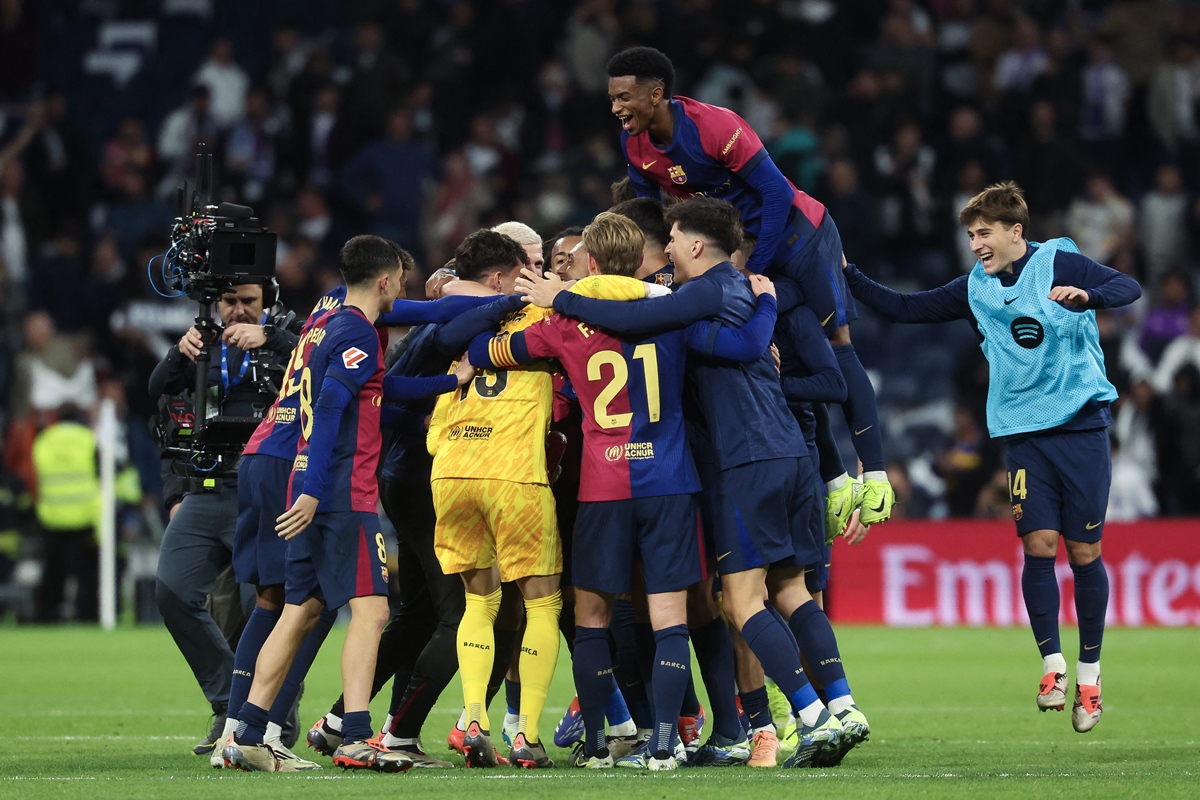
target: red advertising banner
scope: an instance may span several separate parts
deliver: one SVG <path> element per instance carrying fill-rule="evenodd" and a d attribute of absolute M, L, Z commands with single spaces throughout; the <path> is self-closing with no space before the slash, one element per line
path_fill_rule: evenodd
<path fill-rule="evenodd" d="M 1028 622 L 1021 593 L 1022 550 L 1012 522 L 986 520 L 894 521 L 873 528 L 864 542 L 852 548 L 839 538 L 833 552 L 828 607 L 836 622 L 883 624 L 894 626 L 1020 626 Z M 1110 584 L 1108 625 L 1141 626 L 1200 626 L 1200 519 L 1105 524 L 1102 553 Z M 1061 544 L 1057 569 L 1064 623 L 1074 623 L 1073 576 Z"/>

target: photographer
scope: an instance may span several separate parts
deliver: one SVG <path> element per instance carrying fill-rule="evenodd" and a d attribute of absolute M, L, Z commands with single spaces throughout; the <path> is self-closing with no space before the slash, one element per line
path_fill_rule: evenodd
<path fill-rule="evenodd" d="M 214 462 L 206 455 L 203 459 L 180 457 L 172 467 L 184 475 L 186 491 L 165 532 L 157 569 L 156 600 L 166 625 L 212 707 L 216 719 L 208 736 L 193 749 L 198 754 L 209 754 L 224 727 L 234 655 L 225 637 L 204 604 L 216 577 L 230 563 L 238 510 L 236 457 Z M 210 358 L 207 378 L 209 419 L 214 415 L 248 418 L 261 417 L 276 393 L 264 379 L 263 370 L 275 373 L 276 381 L 298 338 L 292 331 L 273 325 L 264 311 L 264 289 L 271 306 L 277 289 L 256 282 L 228 286 L 217 302 L 222 329 L 219 339 L 209 343 Z M 148 385 L 152 398 L 193 391 L 196 384 L 196 360 L 204 343 L 200 330 L 192 326 L 153 371 Z M 193 430 L 200 429 L 202 421 L 196 420 Z"/>

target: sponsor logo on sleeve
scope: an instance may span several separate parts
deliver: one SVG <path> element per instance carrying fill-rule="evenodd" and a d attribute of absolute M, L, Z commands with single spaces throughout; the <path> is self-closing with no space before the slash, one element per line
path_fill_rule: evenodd
<path fill-rule="evenodd" d="M 367 358 L 367 353 L 355 347 L 353 347 L 342 353 L 342 360 L 346 369 L 357 369 L 363 360 Z"/>

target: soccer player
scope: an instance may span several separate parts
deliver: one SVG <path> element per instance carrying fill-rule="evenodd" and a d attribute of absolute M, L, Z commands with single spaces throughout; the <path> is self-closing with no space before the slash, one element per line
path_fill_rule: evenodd
<path fill-rule="evenodd" d="M 755 285 L 767 313 L 755 315 L 758 336 L 741 350 L 721 350 L 719 324 L 707 323 L 641 340 L 624 341 L 559 314 L 510 336 L 476 338 L 471 347 L 471 361 L 483 369 L 511 368 L 541 359 L 558 358 L 571 379 L 584 414 L 584 455 L 580 485 L 580 506 L 575 528 L 576 634 L 574 672 L 586 733 L 579 765 L 597 769 L 614 766 L 604 735 L 605 707 L 612 693 L 612 667 L 608 631 L 615 595 L 630 592 L 635 561 L 641 561 L 656 646 L 653 671 L 654 733 L 647 748 L 620 763 L 653 771 L 674 769 L 678 764 L 673 754 L 676 725 L 689 674 L 686 588 L 705 578 L 694 494 L 700 487 L 684 433 L 682 399 L 686 347 L 756 360 L 766 351 L 774 321 L 774 303 L 769 282 L 760 278 Z M 634 277 L 643 258 L 644 235 L 631 219 L 605 211 L 582 232 L 591 273 Z"/>
<path fill-rule="evenodd" d="M 636 198 L 616 205 L 610 211 L 631 219 L 643 233 L 645 240 L 642 261 L 635 274 L 636 278 L 656 283 L 669 288 L 674 284 L 674 268 L 665 252 L 670 239 L 670 226 L 665 222 L 663 206 L 660 201 L 650 198 Z"/>
<path fill-rule="evenodd" d="M 822 469 L 831 486 L 830 507 L 837 507 L 842 528 L 858 502 L 863 506 L 862 519 L 867 524 L 887 520 L 895 497 L 884 470 L 882 439 L 874 391 L 851 343 L 848 325 L 858 316 L 839 270 L 843 247 L 835 224 L 823 205 L 791 184 L 775 165 L 755 132 L 733 111 L 672 94 L 675 70 L 666 55 L 651 47 L 634 47 L 616 54 L 607 65 L 612 112 L 622 123 L 621 145 L 627 160 L 629 177 L 639 197 L 689 197 L 704 195 L 727 200 L 739 210 L 745 233 L 756 241 L 746 267 L 751 272 L 782 274 L 800 283 L 804 302 L 819 318 L 834 348 L 849 388 L 843 411 L 864 470 L 861 490 L 846 474 L 834 447 Z"/>
<path fill-rule="evenodd" d="M 1078 733 L 1092 730 L 1102 713 L 1099 659 L 1110 587 L 1101 556 L 1101 540 L 1111 478 L 1110 404 L 1118 394 L 1106 377 L 1094 309 L 1129 305 L 1141 295 L 1137 281 L 1082 255 L 1070 239 L 1055 239 L 1039 244 L 1024 239 L 1029 214 L 1021 189 L 1012 182 L 991 185 L 970 200 L 958 215 L 978 260 L 971 272 L 937 289 L 904 296 L 871 281 L 850 264 L 845 271 L 854 296 L 889 319 L 898 322 L 942 322 L 964 318 L 977 330 L 990 370 L 987 406 L 988 434 L 1005 442 L 1012 512 L 1024 551 L 1022 590 L 1034 637 L 1043 659 L 1043 674 L 1036 699 L 1039 710 L 1064 710 L 1069 685 L 1059 635 L 1060 596 L 1054 565 L 1060 537 L 1064 541 L 1073 576 L 1080 645 L 1072 723 Z"/>
<path fill-rule="evenodd" d="M 549 271 L 564 281 L 570 281 L 582 279 L 588 275 L 588 257 L 582 241 L 582 228 L 573 227 L 565 229 L 555 236 L 550 252 Z"/>
<path fill-rule="evenodd" d="M 541 273 L 545 265 L 545 259 L 542 239 L 532 227 L 517 221 L 508 221 L 495 226 L 491 230 L 506 236 L 520 244 L 527 254 L 530 267 Z"/>
<path fill-rule="evenodd" d="M 289 542 L 285 561 L 285 607 L 259 654 L 248 698 L 238 714 L 239 724 L 232 742 L 224 748 L 225 759 L 238 768 L 255 771 L 277 771 L 280 765 L 272 749 L 263 742 L 269 709 L 305 636 L 312 629 L 323 607 L 335 609 L 349 602 L 353 614 L 341 655 L 346 712 L 343 718 L 344 741 L 333 756 L 336 766 L 402 771 L 413 765 L 410 757 L 367 742 L 373 733 L 367 708 L 380 632 L 388 617 L 386 548 L 376 512 L 378 493 L 375 474 L 380 449 L 379 420 L 383 378 L 381 342 L 372 324 L 380 315 L 390 310 L 403 286 L 403 251 L 391 241 L 373 236 L 357 236 L 343 246 L 339 259 L 346 286 L 344 305 L 319 319 L 309 332 L 314 345 L 299 375 L 298 450 L 288 486 L 295 503 L 277 519 L 276 533 Z"/>
<path fill-rule="evenodd" d="M 723 587 L 724 607 L 764 668 L 798 710 L 802 725 L 800 745 L 784 765 L 796 767 L 819 764 L 838 752 L 844 729 L 839 719 L 857 710 L 843 674 L 835 637 L 824 614 L 813 602 L 804 582 L 803 567 L 821 559 L 808 527 L 813 504 L 817 503 L 815 473 L 796 422 L 787 409 L 772 356 L 766 354 L 751 365 L 696 357 L 688 370 L 699 413 L 693 415 L 693 450 L 708 449 L 713 453 L 715 473 L 705 485 L 713 515 L 712 536 Z M 666 217 L 672 224 L 669 254 L 684 285 L 670 296 L 629 304 L 606 303 L 565 292 L 542 292 L 533 298 L 540 304 L 549 303 L 558 311 L 627 338 L 685 326 L 699 319 L 713 319 L 729 325 L 745 324 L 756 305 L 748 281 L 728 262 L 743 240 L 737 211 L 727 201 L 697 196 L 670 208 Z M 811 661 L 830 668 L 823 681 L 831 709 L 825 709 L 803 671 L 792 635 L 763 604 L 768 595 Z M 705 748 L 727 748 L 732 743 L 710 740 Z M 539 287 L 531 282 L 518 285 L 537 293 Z"/>
<path fill-rule="evenodd" d="M 500 581 L 516 581 L 524 597 L 527 621 L 521 652 L 520 722 L 510 757 L 513 763 L 532 768 L 553 766 L 539 738 L 539 720 L 558 655 L 558 618 L 561 607 L 559 581 L 562 565 L 553 498 L 548 483 L 545 443 L 551 411 L 552 382 L 549 368 L 483 371 L 460 394 L 439 399 L 427 437 L 434 456 L 432 479 L 437 521 L 434 547 L 445 573 L 461 575 L 467 591 L 466 606 L 459 629 L 459 663 L 468 722 L 464 745 L 469 766 L 496 766 L 486 708 L 487 679 L 493 665 L 493 624 L 500 604 Z M 497 250 L 512 241 L 486 230 L 467 237 L 455 255 L 460 264 L 476 250 Z M 525 308 L 505 318 L 500 330 L 512 334 L 549 316 L 543 309 Z M 518 249 L 501 281 L 501 290 L 511 290 L 526 255 Z M 639 283 L 636 295 L 627 288 L 607 294 L 618 299 L 642 297 L 646 286 Z M 465 315 L 455 322 L 460 330 L 470 322 Z"/>

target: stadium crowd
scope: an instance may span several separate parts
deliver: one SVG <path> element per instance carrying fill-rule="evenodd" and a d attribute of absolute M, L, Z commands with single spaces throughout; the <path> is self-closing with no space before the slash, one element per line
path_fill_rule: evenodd
<path fill-rule="evenodd" d="M 903 290 L 926 289 L 967 271 L 975 262 L 955 217 L 965 201 L 991 182 L 1015 178 L 1027 191 L 1031 241 L 1069 235 L 1085 255 L 1138 278 L 1148 295 L 1140 304 L 1098 314 L 1109 377 L 1119 390 L 1112 431 L 1117 444 L 1109 519 L 1200 513 L 1200 7 L 1190 2 L 1007 0 L 760 0 L 743 3 L 685 0 L 277 2 L 248 5 L 227 0 L 2 0 L 0 15 L 0 584 L 34 538 L 28 496 L 36 481 L 32 442 L 67 403 L 93 415 L 101 398 L 115 399 L 123 425 L 119 461 L 136 469 L 141 490 L 125 492 L 124 536 L 145 536 L 162 525 L 160 464 L 146 427 L 157 408 L 145 389 L 150 371 L 193 320 L 195 304 L 158 296 L 147 277 L 147 263 L 166 250 L 177 185 L 195 178 L 194 156 L 201 143 L 216 155 L 220 199 L 249 204 L 279 237 L 278 278 L 283 304 L 302 312 L 338 281 L 336 251 L 352 234 L 373 233 L 402 243 L 417 259 L 408 297 L 420 297 L 427 277 L 469 232 L 507 220 L 522 220 L 546 237 L 612 206 L 611 184 L 626 175 L 604 74 L 609 56 L 631 44 L 654 45 L 672 56 L 679 93 L 736 110 L 759 134 L 789 180 L 828 206 L 853 264 Z M 878 390 L 897 516 L 1010 516 L 1002 459 L 982 425 L 988 367 L 967 327 L 891 329 L 864 308 L 855 332 L 856 347 Z"/>

